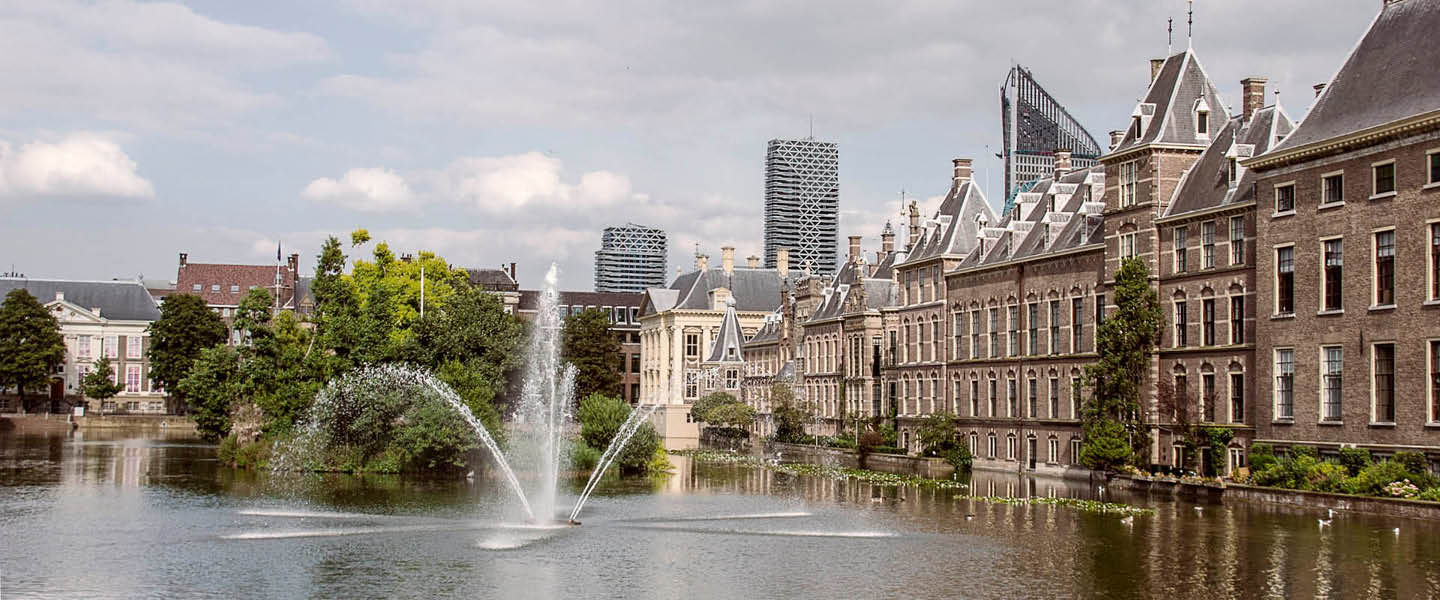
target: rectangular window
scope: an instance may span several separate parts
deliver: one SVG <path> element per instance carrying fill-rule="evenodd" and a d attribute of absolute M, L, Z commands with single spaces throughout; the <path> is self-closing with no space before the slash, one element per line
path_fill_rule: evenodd
<path fill-rule="evenodd" d="M 92 337 L 87 335 L 82 335 L 76 337 L 76 359 L 90 359 L 92 355 Z"/>
<path fill-rule="evenodd" d="M 1203 422 L 1216 422 L 1216 406 L 1217 400 L 1215 375 L 1212 373 L 1202 374 L 1202 384 L 1201 397 Z"/>
<path fill-rule="evenodd" d="M 1060 418 L 1059 401 L 1059 379 L 1052 376 L 1049 380 L 1049 418 L 1054 419 Z"/>
<path fill-rule="evenodd" d="M 1120 235 L 1119 242 L 1119 253 L 1122 259 L 1127 259 L 1132 258 L 1136 256 L 1136 233 L 1126 233 Z"/>
<path fill-rule="evenodd" d="M 1007 380 L 1007 399 L 1008 411 L 1007 416 L 1013 418 L 1019 416 L 1018 395 L 1018 381 L 1013 377 Z"/>
<path fill-rule="evenodd" d="M 1037 355 L 1040 353 L 1038 344 L 1039 338 L 1039 304 L 1031 302 L 1027 307 L 1028 345 L 1028 355 Z"/>
<path fill-rule="evenodd" d="M 1061 343 L 1061 309 L 1059 300 L 1052 300 L 1050 303 L 1049 320 L 1048 324 L 1050 333 L 1050 337 L 1048 351 L 1051 354 L 1059 354 Z"/>
<path fill-rule="evenodd" d="M 1214 346 L 1216 341 L 1215 332 L 1216 308 L 1214 298 L 1207 298 L 1202 301 L 1202 343 L 1206 346 Z"/>
<path fill-rule="evenodd" d="M 1383 343 L 1373 345 L 1373 368 L 1374 377 L 1373 390 L 1374 398 L 1373 421 L 1384 423 L 1395 423 L 1395 345 L 1390 343 Z"/>
<path fill-rule="evenodd" d="M 1019 306 L 1011 306 L 1007 308 L 1008 326 L 1008 356 L 1017 356 L 1020 350 L 1019 335 Z"/>
<path fill-rule="evenodd" d="M 1119 199 L 1121 208 L 1136 205 L 1136 194 L 1138 169 L 1137 168 L 1138 164 L 1135 160 L 1120 165 L 1119 170 Z"/>
<path fill-rule="evenodd" d="M 631 373 L 640 373 L 640 359 L 641 355 L 638 353 L 630 353 L 630 369 Z"/>
<path fill-rule="evenodd" d="M 1038 381 L 1031 377 L 1028 381 L 1028 400 L 1029 418 L 1039 418 L 1038 409 Z"/>
<path fill-rule="evenodd" d="M 1275 213 L 1280 214 L 1293 212 L 1295 208 L 1295 188 L 1294 184 L 1283 184 L 1275 187 L 1274 196 L 1274 207 Z"/>
<path fill-rule="evenodd" d="M 1293 349 L 1276 349 L 1275 354 L 1275 416 L 1279 419 L 1293 419 L 1293 376 L 1294 372 Z"/>
<path fill-rule="evenodd" d="M 1428 177 L 1427 184 L 1440 184 L 1440 151 L 1432 151 L 1427 155 L 1428 169 Z"/>
<path fill-rule="evenodd" d="M 1322 177 L 1322 192 L 1321 205 L 1327 205 L 1340 204 L 1344 202 L 1343 189 L 1343 174 L 1335 174 Z"/>
<path fill-rule="evenodd" d="M 1230 422 L 1235 423 L 1244 423 L 1244 377 L 1243 373 L 1230 373 Z"/>
<path fill-rule="evenodd" d="M 894 329 L 889 332 L 889 347 L 890 365 L 895 366 L 898 361 L 897 333 Z"/>
<path fill-rule="evenodd" d="M 1183 301 L 1176 301 L 1174 304 L 1174 346 L 1183 348 L 1187 346 L 1188 338 L 1188 319 L 1187 302 Z"/>
<path fill-rule="evenodd" d="M 1174 227 L 1173 234 L 1173 243 L 1174 269 L 1178 274 L 1187 271 L 1188 227 L 1184 226 Z"/>
<path fill-rule="evenodd" d="M 1429 384 L 1429 404 L 1430 408 L 1429 421 L 1433 423 L 1440 422 L 1440 340 L 1433 340 L 1428 343 L 1429 354 L 1428 358 Z"/>
<path fill-rule="evenodd" d="M 1230 304 L 1230 343 L 1236 345 L 1245 343 L 1244 324 L 1244 296 L 1232 296 Z"/>
<path fill-rule="evenodd" d="M 1071 353 L 1077 353 L 1083 351 L 1083 317 L 1084 313 L 1083 298 L 1075 298 L 1072 300 L 1071 347 Z"/>
<path fill-rule="evenodd" d="M 1342 310 L 1343 252 L 1343 241 L 1339 239 L 1323 241 L 1324 265 L 1322 274 L 1323 282 L 1323 311 L 1337 311 Z"/>
<path fill-rule="evenodd" d="M 1071 384 L 1072 395 L 1071 400 L 1071 409 L 1070 418 L 1078 420 L 1080 417 L 1081 403 L 1083 388 L 1082 380 L 1078 377 L 1071 377 Z"/>
<path fill-rule="evenodd" d="M 1275 248 L 1276 258 L 1276 314 L 1292 314 L 1294 310 L 1294 246 Z"/>
<path fill-rule="evenodd" d="M 699 335 L 694 333 L 687 333 L 685 336 L 685 356 L 689 359 L 697 359 L 699 356 Z"/>
<path fill-rule="evenodd" d="M 963 348 L 964 340 L 964 334 L 965 316 L 963 311 L 958 311 L 953 314 L 953 353 L 954 359 L 960 359 L 966 356 Z"/>
<path fill-rule="evenodd" d="M 136 335 L 129 335 L 127 338 L 126 359 L 140 359 L 142 355 L 143 343 L 143 337 Z"/>
<path fill-rule="evenodd" d="M 1245 241 L 1245 223 L 1243 215 L 1230 218 L 1230 253 L 1231 265 L 1239 265 L 1244 263 Z"/>
<path fill-rule="evenodd" d="M 125 392 L 130 393 L 139 393 L 141 390 L 141 365 L 127 365 L 125 380 Z"/>
<path fill-rule="evenodd" d="M 978 380 L 970 380 L 970 387 L 971 411 L 971 416 L 976 417 L 981 416 L 980 409 L 980 403 L 979 384 Z"/>
<path fill-rule="evenodd" d="M 1322 380 L 1321 421 L 1337 422 L 1342 420 L 1341 402 L 1342 398 L 1342 382 L 1343 352 L 1340 346 L 1321 347 L 1322 359 Z"/>
<path fill-rule="evenodd" d="M 1048 463 L 1053 464 L 1058 463 L 1058 440 L 1053 438 L 1048 440 Z"/>
<path fill-rule="evenodd" d="M 1376 306 L 1386 306 L 1395 304 L 1394 289 L 1395 241 L 1395 234 L 1393 230 L 1378 232 L 1374 234 L 1375 255 L 1375 277 L 1374 286 L 1375 292 L 1374 301 Z"/>
<path fill-rule="evenodd" d="M 1002 348 L 1000 342 L 1000 334 L 1001 330 L 1000 321 L 1000 314 L 998 308 L 991 308 L 989 311 L 989 353 L 992 358 L 1002 356 Z"/>
<path fill-rule="evenodd" d="M 970 349 L 970 359 L 978 359 L 980 356 L 980 338 L 982 322 L 982 318 L 981 311 L 977 309 L 971 312 Z"/>
<path fill-rule="evenodd" d="M 203 291 L 202 290 L 202 284 L 196 283 L 192 285 L 192 291 L 197 292 Z"/>
<path fill-rule="evenodd" d="M 1387 163 L 1373 166 L 1373 194 L 1377 196 L 1392 193 L 1396 191 L 1395 172 L 1395 163 L 1392 161 Z"/>
<path fill-rule="evenodd" d="M 1071 463 L 1076 465 L 1080 464 L 1080 460 L 1082 444 L 1081 440 L 1077 439 L 1072 439 L 1070 444 L 1071 450 Z"/>
<path fill-rule="evenodd" d="M 997 408 L 998 395 L 997 388 L 997 380 L 992 377 L 989 381 L 989 416 L 994 417 L 998 415 Z"/>
<path fill-rule="evenodd" d="M 118 336 L 103 336 L 103 358 L 112 359 L 118 358 Z"/>
<path fill-rule="evenodd" d="M 1208 112 L 1204 111 L 1200 111 L 1196 113 L 1196 130 L 1198 135 L 1208 135 Z"/>
<path fill-rule="evenodd" d="M 1215 222 L 1210 221 L 1202 223 L 1202 268 L 1207 269 L 1214 268 L 1215 264 L 1215 257 L 1216 231 Z"/>
<path fill-rule="evenodd" d="M 1434 223 L 1430 225 L 1429 233 L 1430 235 L 1430 287 L 1430 291 L 1429 296 L 1431 300 L 1440 300 L 1440 223 Z M 1433 156 L 1440 156 L 1440 154 L 1432 155 Z"/>

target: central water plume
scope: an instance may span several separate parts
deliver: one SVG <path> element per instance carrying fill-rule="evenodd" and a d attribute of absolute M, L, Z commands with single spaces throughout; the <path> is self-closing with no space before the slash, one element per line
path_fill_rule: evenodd
<path fill-rule="evenodd" d="M 557 518 L 557 499 L 562 457 L 566 456 L 569 445 L 566 433 L 573 417 L 575 367 L 562 363 L 563 318 L 559 310 L 558 269 L 553 263 L 545 275 L 545 284 L 538 297 L 537 310 L 530 341 L 520 405 L 516 415 L 518 422 L 528 434 L 537 474 L 537 487 L 531 491 L 532 504 L 538 517 L 543 520 Z"/>

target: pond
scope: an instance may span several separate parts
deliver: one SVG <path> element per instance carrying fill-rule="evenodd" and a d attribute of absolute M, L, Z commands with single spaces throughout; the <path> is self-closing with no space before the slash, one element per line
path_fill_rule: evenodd
<path fill-rule="evenodd" d="M 902 488 L 787 474 L 753 466 L 701 463 L 674 456 L 675 474 L 664 478 L 607 479 L 585 509 L 579 527 L 535 528 L 520 522 L 500 482 L 254 473 L 220 467 L 213 446 L 184 437 L 155 437 L 122 430 L 43 435 L 0 434 L 0 597 L 429 598 L 437 597 L 524 598 L 1017 597 L 1440 597 L 1440 523 L 1341 513 L 1329 527 L 1318 527 L 1319 512 L 1241 503 L 1203 505 L 1106 496 L 1155 509 L 1126 525 L 1120 517 L 1049 505 L 1005 505 L 966 499 L 967 494 L 1095 498 L 1088 484 L 1004 474 L 977 474 L 968 490 Z"/>

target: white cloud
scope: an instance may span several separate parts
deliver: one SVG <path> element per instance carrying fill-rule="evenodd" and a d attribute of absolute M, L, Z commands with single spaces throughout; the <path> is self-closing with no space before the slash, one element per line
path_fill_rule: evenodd
<path fill-rule="evenodd" d="M 381 168 L 356 168 L 348 170 L 339 180 L 326 177 L 316 179 L 309 183 L 303 191 L 302 196 L 313 201 L 333 203 L 343 207 L 362 212 L 392 212 L 415 208 L 417 204 L 417 198 L 404 179 L 393 170 Z"/>
<path fill-rule="evenodd" d="M 154 196 L 154 188 L 151 182 L 137 173 L 137 164 L 113 141 L 90 134 L 73 134 L 57 142 L 33 141 L 14 150 L 10 143 L 0 139 L 0 196 L 23 198 L 29 196 L 75 197 L 150 198 Z"/>

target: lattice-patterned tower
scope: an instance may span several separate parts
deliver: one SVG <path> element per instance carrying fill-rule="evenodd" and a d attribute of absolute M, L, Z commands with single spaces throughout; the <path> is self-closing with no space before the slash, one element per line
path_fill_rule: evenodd
<path fill-rule="evenodd" d="M 1072 168 L 1077 170 L 1095 166 L 1104 150 L 1067 110 L 1036 82 L 1028 70 L 1016 64 L 1009 72 L 1001 90 L 1003 152 L 1005 175 L 1005 212 L 1009 211 L 1018 192 L 1025 191 L 1037 180 L 1054 175 L 1054 151 L 1070 150 Z"/>
<path fill-rule="evenodd" d="M 838 218 L 839 185 L 838 180 L 838 148 L 836 143 L 806 139 L 797 140 L 770 140 L 767 147 L 765 177 L 764 244 L 764 263 L 767 268 L 776 267 L 776 249 L 789 248 L 789 265 L 793 268 L 804 268 L 808 263 L 813 273 L 832 274 L 837 266 Z"/>
<path fill-rule="evenodd" d="M 608 227 L 603 232 L 601 249 L 595 254 L 595 291 L 600 292 L 643 292 L 647 287 L 664 287 L 668 246 L 666 233 L 660 229 L 629 223 L 624 226 Z"/>

